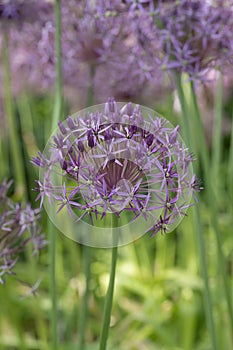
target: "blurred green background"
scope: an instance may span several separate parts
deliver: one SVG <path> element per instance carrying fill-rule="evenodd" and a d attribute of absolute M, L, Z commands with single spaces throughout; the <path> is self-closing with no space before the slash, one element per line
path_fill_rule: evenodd
<path fill-rule="evenodd" d="M 204 282 L 201 255 L 195 223 L 194 208 L 189 208 L 188 215 L 174 232 L 151 239 L 146 235 L 129 245 L 119 248 L 115 289 L 108 345 L 108 350 L 213 350 L 208 327 L 208 311 L 206 314 L 206 286 Z M 219 248 L 213 226 L 213 212 L 205 190 L 200 193 L 198 204 L 201 217 L 205 247 L 204 256 L 206 261 L 212 305 L 211 311 L 215 324 L 215 332 L 219 350 L 229 350 L 233 349 L 232 314 L 227 304 L 223 278 L 224 270 L 229 294 L 232 299 L 233 275 L 233 125 L 232 117 L 233 105 L 233 78 L 223 74 L 219 88 L 215 81 L 199 86 L 195 91 L 198 99 L 211 163 L 210 174 L 215 193 L 216 202 L 212 203 L 216 208 L 223 255 L 223 261 L 219 263 Z M 31 156 L 36 156 L 38 150 L 43 150 L 51 129 L 56 89 L 54 85 L 48 90 L 37 92 L 24 88 L 18 94 L 10 93 L 11 89 L 6 83 L 10 81 L 4 65 L 4 56 L 7 61 L 5 49 L 3 50 L 1 72 L 3 96 L 0 100 L 1 119 L 0 174 L 1 180 L 6 178 L 15 180 L 11 193 L 14 201 L 30 201 L 35 208 L 40 204 L 34 200 L 37 194 L 33 190 L 39 172 L 30 163 Z M 0 350 L 50 350 L 51 331 L 50 314 L 52 306 L 49 290 L 49 270 L 50 266 L 49 246 L 40 253 L 38 260 L 32 260 L 27 252 L 21 256 L 15 270 L 16 276 L 8 276 L 6 284 L 0 286 Z M 57 239 L 56 250 L 56 258 L 58 349 L 65 350 L 78 349 L 80 321 L 85 285 L 84 249 L 81 245 L 68 239 L 61 232 L 56 232 Z M 107 249 L 90 248 L 90 288 L 88 302 L 88 314 L 85 337 L 87 350 L 97 350 L 103 311 L 104 300 L 108 282 L 111 252 Z M 158 96 L 149 97 L 142 92 L 137 100 L 131 101 L 147 105 L 156 110 L 175 125 L 182 123 L 182 113 L 176 89 L 172 88 L 165 91 L 162 99 Z M 85 92 L 66 90 L 61 119 L 87 106 L 90 90 L 87 85 Z M 190 114 L 191 132 L 195 130 L 192 126 L 192 113 L 195 114 L 190 95 L 190 84 L 184 76 L 182 82 Z M 198 137 L 194 137 L 198 151 L 194 150 L 198 159 L 196 163 L 198 177 L 203 179 L 204 189 L 208 181 L 204 176 L 203 165 L 200 165 L 201 150 Z M 41 224 L 44 232 L 48 233 L 48 219 L 46 213 L 42 212 Z M 15 156 L 21 161 L 21 174 L 15 174 Z M 217 173 L 215 167 L 216 148 L 220 152 Z M 31 288 L 37 281 L 41 282 L 33 294 Z M 216 143 L 216 130 L 220 133 L 220 145 Z M 221 115 L 220 124 L 217 128 L 219 120 L 215 116 Z M 14 145 L 13 138 L 16 137 L 18 144 Z M 123 101 L 131 99 L 124 96 Z M 16 155 L 12 151 L 14 147 L 16 151 Z M 94 98 L 94 102 L 101 102 Z"/>

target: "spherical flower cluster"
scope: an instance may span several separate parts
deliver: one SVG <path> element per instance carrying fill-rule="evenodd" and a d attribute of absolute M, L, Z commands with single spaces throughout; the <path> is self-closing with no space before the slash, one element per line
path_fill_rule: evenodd
<path fill-rule="evenodd" d="M 38 253 L 47 243 L 44 236 L 41 232 L 40 226 L 38 222 L 40 209 L 33 210 L 29 204 L 24 209 L 21 204 L 14 203 L 11 199 L 7 197 L 7 192 L 12 182 L 3 181 L 0 187 L 0 283 L 4 283 L 5 279 L 8 274 L 14 274 L 13 269 L 21 254 L 27 250 L 29 245 L 32 249 L 32 255 L 37 255 Z"/>
<path fill-rule="evenodd" d="M 186 213 L 194 189 L 198 189 L 196 178 L 192 173 L 192 155 L 183 143 L 178 134 L 179 126 L 173 128 L 169 122 L 152 111 L 131 103 L 118 105 L 112 98 L 103 106 L 97 106 L 82 112 L 77 116 L 67 118 L 65 122 L 59 122 L 59 129 L 48 144 L 44 153 L 33 159 L 33 163 L 42 168 L 42 175 L 39 182 L 39 197 L 42 203 L 47 196 L 51 206 L 55 205 L 59 214 L 65 206 L 75 223 L 88 216 L 91 225 L 95 225 L 97 221 L 105 218 L 109 215 L 114 215 L 121 226 L 122 214 L 127 212 L 127 220 L 134 221 L 141 217 L 145 223 L 151 224 L 147 231 L 152 231 L 152 236 L 160 231 L 165 233 L 175 228 Z"/>
<path fill-rule="evenodd" d="M 217 1 L 215 4 L 210 2 L 197 0 L 179 0 L 181 1 L 162 2 L 157 10 L 155 18 L 155 31 L 161 47 L 160 54 L 158 59 L 164 70 L 177 70 L 183 72 L 188 73 L 191 79 L 205 79 L 204 75 L 208 69 L 213 68 L 224 69 L 229 62 L 232 63 L 233 55 L 233 1 Z"/>
<path fill-rule="evenodd" d="M 139 14 L 136 7 L 134 11 L 131 3 L 117 0 L 113 1 L 104 1 L 98 0 L 93 3 L 87 2 L 80 2 L 79 7 L 75 1 L 66 2 L 62 7 L 63 31 L 63 63 L 64 80 L 66 84 L 75 87 L 85 87 L 92 86 L 94 93 L 94 101 L 103 101 L 107 93 L 119 98 L 128 99 L 138 99 L 142 95 L 142 91 L 148 91 L 148 85 L 153 92 L 159 93 L 158 84 L 154 85 L 154 81 L 161 82 L 160 86 L 165 86 L 165 79 L 164 72 L 158 70 L 154 62 L 154 58 L 146 54 L 144 48 L 139 42 L 138 32 L 143 31 L 142 27 L 145 27 L 147 21 L 151 22 L 153 19 L 145 14 Z M 52 45 L 47 41 L 40 41 L 46 50 Z M 149 2 L 141 1 L 140 6 L 148 6 Z M 82 68 L 77 72 L 77 66 Z M 104 79 L 105 84 L 102 83 Z"/>

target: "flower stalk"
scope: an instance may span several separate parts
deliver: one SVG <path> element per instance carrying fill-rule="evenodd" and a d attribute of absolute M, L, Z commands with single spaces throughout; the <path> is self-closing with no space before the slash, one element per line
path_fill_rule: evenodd
<path fill-rule="evenodd" d="M 107 346 L 108 335 L 109 331 L 111 316 L 111 314 L 113 299 L 115 280 L 116 267 L 117 261 L 117 252 L 118 248 L 117 246 L 117 242 L 115 242 L 116 246 L 113 246 L 112 251 L 112 255 L 111 266 L 109 283 L 108 288 L 106 295 L 103 314 L 103 320 L 100 337 L 99 350 L 105 350 Z M 118 219 L 114 214 L 112 217 L 112 228 L 117 227 L 118 223 Z"/>
<path fill-rule="evenodd" d="M 55 104 L 53 117 L 52 124 L 52 131 L 57 126 L 58 120 L 60 120 L 62 112 L 63 102 L 62 80 L 62 59 L 61 38 L 62 23 L 61 20 L 61 1 L 59 0 L 55 0 L 55 45 L 56 73 L 56 91 Z"/>
<path fill-rule="evenodd" d="M 215 97 L 214 121 L 213 136 L 213 148 L 212 165 L 212 169 L 214 182 L 214 186 L 216 190 L 216 195 L 218 195 L 218 191 L 220 190 L 219 185 L 220 185 L 219 180 L 220 169 L 221 157 L 221 146 L 222 136 L 221 138 L 222 132 L 222 119 L 223 97 L 223 85 L 222 76 L 219 72 L 219 76 L 217 81 L 217 85 Z"/>
<path fill-rule="evenodd" d="M 91 249 L 88 245 L 83 245 L 83 262 L 85 278 L 85 292 L 83 297 L 80 318 L 79 322 L 80 326 L 79 333 L 80 334 L 79 341 L 79 348 L 80 350 L 84 350 L 85 348 L 85 333 L 87 324 L 88 310 L 88 304 L 90 289 L 89 291 L 90 286 L 91 274 L 90 270 L 91 260 Z M 90 63 L 89 65 L 90 79 L 90 83 L 88 87 L 87 95 L 87 99 L 86 106 L 89 107 L 93 105 L 94 94 L 93 87 L 93 80 L 95 71 L 95 67 L 94 64 Z"/>
<path fill-rule="evenodd" d="M 18 122 L 15 116 L 13 104 L 13 100 L 11 88 L 10 58 L 9 51 L 9 33 L 5 29 L 3 37 L 3 63 L 4 67 L 3 71 L 4 75 L 3 80 L 4 96 L 5 112 L 9 122 L 9 126 L 8 130 L 10 138 L 10 148 L 11 150 L 13 167 L 15 175 L 16 191 L 18 197 L 21 197 L 22 195 L 26 195 L 25 189 L 26 189 L 25 181 L 24 166 L 21 151 L 21 141 L 19 132 L 17 129 L 17 124 Z"/>
<path fill-rule="evenodd" d="M 232 183 L 233 175 L 233 122 L 232 122 L 231 129 L 231 133 L 230 150 L 229 154 L 228 169 L 228 182 L 230 190 L 230 194 L 232 202 L 233 204 L 233 181 Z M 233 109 L 232 111 L 232 119 L 233 121 Z"/>
<path fill-rule="evenodd" d="M 50 277 L 50 296 L 52 303 L 51 316 L 51 338 L 52 336 L 51 345 L 51 350 L 57 350 L 58 346 L 57 323 L 57 297 L 56 274 L 56 237 L 57 231 L 51 221 L 49 221 L 48 226 L 50 244 L 49 247 L 49 263 L 50 269 L 49 273 Z M 52 124 L 52 130 L 54 129 L 57 123 L 61 116 L 63 95 L 62 90 L 62 67 L 61 44 L 61 4 L 60 0 L 55 0 L 55 40 L 56 62 L 56 92 L 54 110 Z"/>
<path fill-rule="evenodd" d="M 90 291 L 91 272 L 90 268 L 91 258 L 91 248 L 87 246 L 83 245 L 83 263 L 85 278 L 85 291 L 82 302 L 79 323 L 79 335 L 80 333 L 79 340 L 79 347 L 77 347 L 81 350 L 85 350 L 85 337 L 87 321 L 88 313 L 88 303 Z"/>

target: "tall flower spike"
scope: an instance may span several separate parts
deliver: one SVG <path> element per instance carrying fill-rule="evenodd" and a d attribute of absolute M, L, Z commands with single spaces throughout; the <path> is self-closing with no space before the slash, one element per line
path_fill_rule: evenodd
<path fill-rule="evenodd" d="M 168 232 L 174 229 L 182 219 L 190 205 L 192 192 L 195 188 L 190 153 L 183 143 L 178 133 L 179 126 L 173 127 L 168 121 L 158 115 L 153 111 L 137 105 L 116 103 L 112 98 L 104 105 L 99 105 L 83 111 L 58 124 L 59 128 L 51 137 L 43 154 L 33 160 L 33 164 L 40 167 L 40 183 L 44 183 L 45 179 L 49 184 L 49 191 L 45 191 L 39 196 L 42 200 L 48 197 L 49 205 L 45 199 L 45 206 L 51 218 L 60 229 L 70 237 L 86 244 L 97 246 L 108 246 L 110 242 L 105 231 L 109 226 L 111 216 L 117 216 L 119 226 L 125 225 L 127 220 L 129 227 L 125 229 L 119 244 L 123 244 L 135 238 L 134 234 L 141 235 L 149 228 L 155 233 L 159 231 Z M 84 237 L 85 225 L 89 225 L 88 229 L 89 233 Z M 80 234 L 76 224 L 79 221 Z M 69 225 L 65 225 L 65 217 Z"/>

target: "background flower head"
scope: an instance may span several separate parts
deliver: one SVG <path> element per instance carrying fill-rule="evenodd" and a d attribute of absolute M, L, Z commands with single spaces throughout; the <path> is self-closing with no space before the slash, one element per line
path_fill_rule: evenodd
<path fill-rule="evenodd" d="M 211 68 L 224 69 L 232 61 L 233 53 L 233 40 L 232 36 L 233 24 L 233 12 L 232 4 L 225 1 L 218 1 L 214 3 L 196 0 L 189 1 L 185 0 L 168 2 L 161 2 L 157 10 L 155 24 L 157 36 L 160 43 L 162 50 L 160 51 L 162 68 L 170 70 L 175 69 L 189 74 L 190 78 L 194 80 L 205 79 L 204 74 Z"/>
<path fill-rule="evenodd" d="M 47 243 L 44 235 L 41 231 L 41 228 L 39 222 L 40 214 L 40 210 L 34 209 L 28 204 L 25 207 L 18 203 L 14 203 L 7 195 L 8 190 L 12 183 L 5 180 L 0 184 L 0 283 L 3 283 L 9 274 L 14 274 L 14 269 L 17 262 L 23 254 L 30 250 L 32 255 L 37 255 L 42 248 L 44 248 Z"/>

